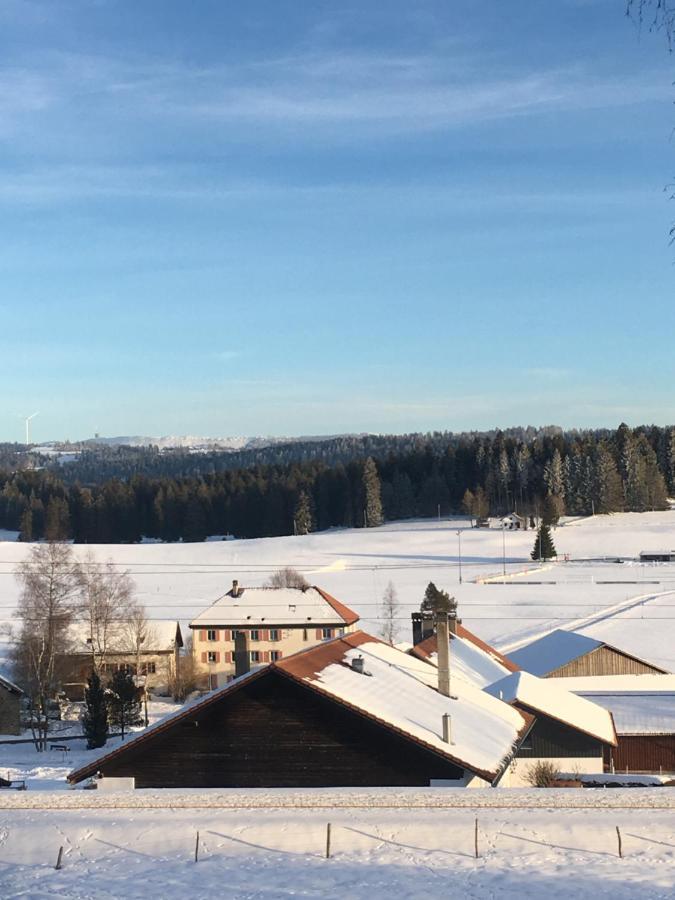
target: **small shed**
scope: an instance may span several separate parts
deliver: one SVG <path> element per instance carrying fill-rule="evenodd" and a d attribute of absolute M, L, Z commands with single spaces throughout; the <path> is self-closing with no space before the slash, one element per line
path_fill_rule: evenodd
<path fill-rule="evenodd" d="M 22 730 L 21 723 L 21 699 L 23 692 L 19 687 L 7 678 L 0 676 L 0 734 L 7 734 L 16 735 L 21 734 Z"/>
<path fill-rule="evenodd" d="M 527 526 L 527 520 L 523 517 L 514 512 L 502 517 L 499 521 L 499 526 L 508 530 L 524 530 Z"/>
<path fill-rule="evenodd" d="M 675 561 L 675 550 L 644 550 L 640 552 L 639 557 L 641 562 L 671 562 Z"/>

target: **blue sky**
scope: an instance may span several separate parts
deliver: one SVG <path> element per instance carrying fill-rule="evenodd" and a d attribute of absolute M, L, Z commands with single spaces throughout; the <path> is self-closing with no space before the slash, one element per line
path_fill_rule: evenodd
<path fill-rule="evenodd" d="M 294 434 L 472 428 L 549 423 L 577 426 L 675 422 L 674 263 L 668 232 L 675 210 L 664 189 L 673 175 L 673 65 L 661 36 L 639 33 L 624 15 L 624 0 L 490 0 L 342 1 L 95 0 L 0 0 L 0 283 L 1 439 L 22 439 L 21 416 L 39 410 L 32 429 L 36 440 L 123 434 Z"/>

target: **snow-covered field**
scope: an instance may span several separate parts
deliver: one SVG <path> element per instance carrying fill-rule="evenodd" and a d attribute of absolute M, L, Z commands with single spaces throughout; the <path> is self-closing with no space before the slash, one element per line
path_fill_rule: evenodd
<path fill-rule="evenodd" d="M 636 809 L 476 809 L 370 808 L 363 806 L 349 809 L 168 809 L 160 815 L 153 809 L 0 810 L 0 892 L 4 900 L 12 898 L 161 898 L 165 900 L 218 896 L 232 898 L 396 898 L 536 898 L 597 897 L 654 899 L 672 897 L 675 880 L 675 823 L 672 810 Z M 326 858 L 327 823 L 331 823 L 331 859 Z M 617 825 L 622 830 L 623 858 L 618 857 Z M 583 791 L 584 795 L 616 796 L 617 792 Z M 59 846 L 64 848 L 61 870 L 55 870 Z M 478 860 L 474 842 L 476 817 L 478 821 Z M 620 792 L 636 799 L 645 792 Z M 194 861 L 199 831 L 199 861 Z"/>
<path fill-rule="evenodd" d="M 393 523 L 374 529 L 335 530 L 304 536 L 183 544 L 153 544 L 74 547 L 78 555 L 92 549 L 100 559 L 111 558 L 132 573 L 138 594 L 154 619 L 178 619 L 185 624 L 230 588 L 233 577 L 250 586 L 262 584 L 276 568 L 291 565 L 361 614 L 364 629 L 377 632 L 382 593 L 390 580 L 396 587 L 401 605 L 398 639 L 410 640 L 410 612 L 417 609 L 430 579 L 456 595 L 464 623 L 484 639 L 503 647 L 569 623 L 585 623 L 611 606 L 675 590 L 675 564 L 604 563 L 600 558 L 637 557 L 640 550 L 675 546 L 675 511 L 637 514 L 618 514 L 571 521 L 553 531 L 561 562 L 537 566 L 528 559 L 536 536 L 531 532 L 471 529 L 467 520 L 421 520 Z M 0 628 L 10 622 L 19 592 L 14 573 L 29 545 L 0 541 Z M 658 627 L 675 635 L 675 594 L 643 605 L 632 616 L 632 631 L 653 632 L 652 616 L 662 620 Z M 459 580 L 459 549 L 461 540 L 462 584 Z"/>

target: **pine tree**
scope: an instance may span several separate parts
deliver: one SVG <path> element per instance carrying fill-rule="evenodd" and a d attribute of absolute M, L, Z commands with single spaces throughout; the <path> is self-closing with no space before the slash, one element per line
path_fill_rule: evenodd
<path fill-rule="evenodd" d="M 123 739 L 128 726 L 138 725 L 142 723 L 141 714 L 141 705 L 138 699 L 138 691 L 132 674 L 125 669 L 119 669 L 113 676 L 109 687 L 108 700 L 108 716 L 110 723 L 119 727 Z"/>
<path fill-rule="evenodd" d="M 365 499 L 365 524 L 369 527 L 377 527 L 383 523 L 380 480 L 375 463 L 372 457 L 368 457 L 364 462 L 362 480 Z"/>
<path fill-rule="evenodd" d="M 87 740 L 87 749 L 94 749 L 105 746 L 108 734 L 108 713 L 105 692 L 97 672 L 93 671 L 87 680 L 87 687 L 85 691 L 85 708 L 82 720 L 83 732 Z"/>
<path fill-rule="evenodd" d="M 442 614 L 446 614 L 452 617 L 456 617 L 457 605 L 457 601 L 445 591 L 436 587 L 433 582 L 429 582 L 425 591 L 424 597 L 420 608 L 422 612 L 426 612 L 435 615 Z"/>
<path fill-rule="evenodd" d="M 31 507 L 27 506 L 21 517 L 20 524 L 20 529 L 19 540 L 23 542 L 31 542 L 33 539 L 33 516 Z"/>
<path fill-rule="evenodd" d="M 300 535 L 306 535 L 312 532 L 314 528 L 314 520 L 313 520 L 311 499 L 307 491 L 301 490 L 299 495 L 294 514 L 295 532 Z"/>
<path fill-rule="evenodd" d="M 536 560 L 543 560 L 552 558 L 557 556 L 549 526 L 542 523 L 539 529 L 531 555 L 531 559 Z"/>

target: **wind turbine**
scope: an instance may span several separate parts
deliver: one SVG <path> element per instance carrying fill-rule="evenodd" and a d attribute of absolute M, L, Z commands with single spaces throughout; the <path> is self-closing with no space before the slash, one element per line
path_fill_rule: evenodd
<path fill-rule="evenodd" d="M 30 438 L 30 423 L 32 419 L 36 417 L 39 413 L 37 411 L 29 416 L 20 418 L 24 418 L 25 426 L 25 442 L 27 446 L 31 443 Z"/>

